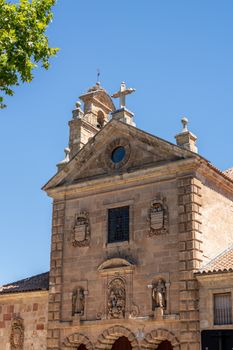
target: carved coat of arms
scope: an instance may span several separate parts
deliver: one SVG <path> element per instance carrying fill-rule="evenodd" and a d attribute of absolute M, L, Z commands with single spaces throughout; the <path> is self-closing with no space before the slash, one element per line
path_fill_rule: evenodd
<path fill-rule="evenodd" d="M 155 199 L 151 202 L 151 205 L 149 213 L 149 217 L 148 219 L 150 227 L 149 228 L 149 236 L 159 235 L 163 234 L 168 233 L 168 209 L 166 203 L 166 199 L 159 194 L 158 194 Z"/>
<path fill-rule="evenodd" d="M 11 330 L 10 340 L 11 350 L 23 350 L 24 336 L 24 331 L 23 320 L 19 317 L 18 317 L 14 319 L 12 323 Z"/>
<path fill-rule="evenodd" d="M 83 211 L 77 214 L 76 213 L 75 224 L 73 228 L 72 241 L 73 246 L 80 246 L 78 247 L 88 246 L 90 242 L 90 233 L 89 218 L 88 213 Z"/>

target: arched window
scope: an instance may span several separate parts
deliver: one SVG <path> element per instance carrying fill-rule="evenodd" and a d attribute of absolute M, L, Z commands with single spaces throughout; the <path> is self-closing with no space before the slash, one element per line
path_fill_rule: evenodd
<path fill-rule="evenodd" d="M 102 111 L 98 111 L 97 118 L 97 127 L 101 129 L 104 125 L 104 113 Z"/>

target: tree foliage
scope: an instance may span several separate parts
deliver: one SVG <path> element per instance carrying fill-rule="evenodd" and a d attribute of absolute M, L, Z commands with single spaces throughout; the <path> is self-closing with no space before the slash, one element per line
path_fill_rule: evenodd
<path fill-rule="evenodd" d="M 33 70 L 39 62 L 46 70 L 49 66 L 49 58 L 55 55 L 58 49 L 49 47 L 48 38 L 45 34 L 46 29 L 52 18 L 52 7 L 55 3 L 55 0 L 19 0 L 19 3 L 11 3 L 4 0 L 0 0 L 0 91 L 2 92 L 0 98 L 0 108 L 5 107 L 3 95 L 14 95 L 12 88 L 22 82 L 31 82 L 33 78 Z"/>

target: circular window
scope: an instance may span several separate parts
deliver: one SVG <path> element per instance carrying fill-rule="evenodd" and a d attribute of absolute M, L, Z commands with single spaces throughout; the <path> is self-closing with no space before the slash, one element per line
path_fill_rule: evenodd
<path fill-rule="evenodd" d="M 125 153 L 125 148 L 121 146 L 120 146 L 116 148 L 112 151 L 111 157 L 111 161 L 112 159 L 113 163 L 118 163 L 122 161 L 124 159 L 125 155 L 126 151 Z"/>

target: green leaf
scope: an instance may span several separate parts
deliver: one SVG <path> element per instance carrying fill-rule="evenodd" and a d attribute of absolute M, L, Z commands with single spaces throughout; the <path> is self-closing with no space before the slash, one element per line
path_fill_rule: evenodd
<path fill-rule="evenodd" d="M 0 0 L 0 90 L 3 94 L 0 98 L 0 108 L 5 108 L 4 95 L 8 95 L 12 96 L 14 93 L 13 88 L 23 82 L 30 82 L 33 78 L 33 69 L 37 67 L 36 63 L 40 63 L 43 68 L 48 69 L 50 57 L 55 55 L 59 49 L 49 47 L 48 39 L 45 32 L 53 16 L 51 7 L 55 4 L 55 0 L 26 0 L 19 0 L 19 3 L 13 4 L 4 0 Z"/>

